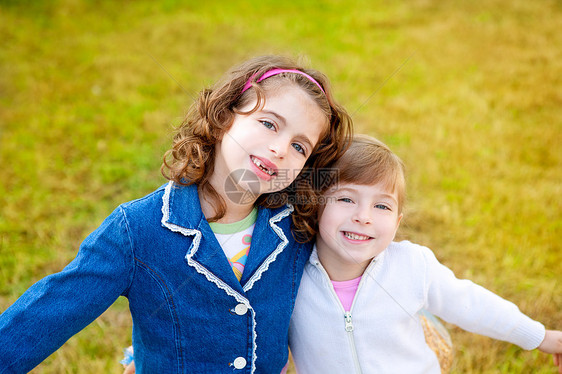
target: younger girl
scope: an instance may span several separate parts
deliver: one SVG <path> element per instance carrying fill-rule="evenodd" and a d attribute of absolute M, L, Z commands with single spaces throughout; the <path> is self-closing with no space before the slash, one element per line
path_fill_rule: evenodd
<path fill-rule="evenodd" d="M 284 58 L 269 56 L 250 60 L 231 71 L 211 89 L 203 90 L 184 121 L 164 162 L 163 169 L 170 182 L 143 198 L 121 205 L 83 242 L 76 258 L 59 273 L 48 276 L 35 284 L 0 316 L 0 373 L 27 373 L 70 338 L 100 315 L 120 296 L 128 297 L 133 321 L 133 343 L 138 373 L 185 373 L 189 372 L 230 373 L 279 372 L 288 359 L 287 334 L 289 321 L 304 265 L 310 253 L 310 244 L 296 242 L 291 232 L 291 214 L 294 210 L 294 231 L 305 239 L 311 228 L 302 224 L 312 217 L 299 205 L 292 206 L 283 204 L 311 191 L 298 175 L 303 168 L 322 168 L 341 154 L 352 123 L 345 111 L 334 102 L 326 78 L 317 71 L 305 69 Z M 229 240 L 225 232 L 238 232 L 243 240 Z M 286 189 L 296 182 L 299 188 Z M 275 199 L 267 198 L 279 191 Z"/>
<path fill-rule="evenodd" d="M 439 361 L 426 343 L 419 312 L 423 309 L 466 330 L 514 343 L 525 349 L 536 349 L 553 354 L 555 363 L 562 373 L 562 331 L 546 331 L 543 325 L 522 314 L 516 306 L 470 281 L 457 279 L 450 270 L 438 262 L 430 249 L 406 241 L 392 242 L 401 220 L 405 191 L 405 186 L 402 162 L 385 145 L 370 137 L 361 136 L 355 138 L 350 148 L 335 164 L 334 169 L 339 172 L 339 181 L 325 190 L 322 196 L 318 225 L 319 231 L 313 253 L 306 265 L 290 325 L 289 338 L 295 365 L 299 373 L 440 373 Z"/>

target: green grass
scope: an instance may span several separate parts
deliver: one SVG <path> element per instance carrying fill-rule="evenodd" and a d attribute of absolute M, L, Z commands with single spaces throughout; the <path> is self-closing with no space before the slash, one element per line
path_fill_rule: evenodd
<path fill-rule="evenodd" d="M 8 306 L 34 282 L 71 261 L 81 240 L 119 203 L 139 197 L 165 182 L 158 172 L 162 154 L 170 143 L 172 131 L 199 90 L 210 84 L 232 65 L 252 55 L 275 53 L 302 56 L 330 77 L 337 97 L 353 114 L 357 130 L 381 137 L 404 159 L 408 170 L 409 200 L 401 236 L 433 248 L 438 258 L 462 277 L 468 277 L 518 304 L 525 313 L 553 328 L 562 329 L 561 263 L 562 207 L 562 48 L 562 4 L 558 1 L 480 1 L 448 2 L 425 0 L 404 2 L 366 1 L 280 2 L 276 1 L 124 2 L 65 1 L 0 2 L 0 233 L 0 310 Z M 121 299 L 103 315 L 32 372 L 37 373 L 121 373 L 118 363 L 122 348 L 130 343 L 131 324 L 126 301 Z M 450 325 L 456 350 L 454 373 L 553 373 L 550 357 L 464 332 Z"/>

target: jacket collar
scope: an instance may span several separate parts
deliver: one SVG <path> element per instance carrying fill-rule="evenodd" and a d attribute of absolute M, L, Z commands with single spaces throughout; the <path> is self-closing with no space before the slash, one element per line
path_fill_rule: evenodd
<path fill-rule="evenodd" d="M 163 214 L 162 223 L 165 227 L 171 228 L 167 225 L 171 225 L 186 229 L 196 228 L 204 217 L 201 208 L 196 184 L 185 186 L 178 185 L 170 181 L 165 188 L 165 192 L 163 200 L 162 211 Z"/>
<path fill-rule="evenodd" d="M 195 267 L 198 272 L 204 275 L 221 289 L 227 288 L 237 293 L 249 291 L 288 244 L 290 232 L 279 227 L 277 223 L 291 214 L 293 210 L 292 205 L 272 210 L 263 208 L 259 209 L 252 239 L 251 255 L 247 261 L 241 281 L 239 283 L 224 257 L 222 250 L 201 210 L 198 193 L 197 185 L 182 186 L 169 182 L 165 189 L 162 208 L 162 225 L 175 232 L 179 232 L 185 236 L 193 236 L 193 241 L 186 255 L 186 259 L 189 265 Z M 221 274 L 221 279 L 216 275 Z"/>
<path fill-rule="evenodd" d="M 382 267 L 388 248 L 382 252 L 374 258 L 371 261 L 365 270 L 363 276 L 367 275 L 371 276 Z M 308 261 L 309 265 L 308 266 L 312 265 L 314 267 L 318 269 L 322 269 L 321 272 L 326 273 L 327 277 L 327 273 L 324 268 L 319 259 L 316 243 L 313 245 L 313 249 Z"/>

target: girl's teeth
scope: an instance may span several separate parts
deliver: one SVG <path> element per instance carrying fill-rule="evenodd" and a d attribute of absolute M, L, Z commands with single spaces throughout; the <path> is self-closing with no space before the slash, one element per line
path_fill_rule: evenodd
<path fill-rule="evenodd" d="M 252 158 L 253 163 L 261 169 L 261 170 L 270 175 L 273 175 L 274 173 L 274 172 L 268 169 L 260 163 L 262 162 L 256 158 Z"/>
<path fill-rule="evenodd" d="M 371 237 L 368 236 L 360 235 L 354 233 L 346 232 L 345 235 L 348 238 L 352 240 L 367 240 Z"/>

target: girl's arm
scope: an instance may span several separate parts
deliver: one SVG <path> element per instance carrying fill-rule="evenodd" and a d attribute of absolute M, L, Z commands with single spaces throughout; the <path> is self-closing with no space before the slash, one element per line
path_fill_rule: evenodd
<path fill-rule="evenodd" d="M 537 348 L 545 338 L 545 327 L 540 323 L 533 320 L 521 312 L 515 304 L 468 280 L 457 279 L 451 270 L 439 263 L 431 251 L 426 249 L 424 253 L 426 264 L 426 309 L 446 321 L 454 324 L 470 332 L 476 333 L 515 344 L 524 349 L 529 350 Z"/>
<path fill-rule="evenodd" d="M 552 354 L 553 356 L 554 365 L 558 366 L 558 372 L 562 374 L 562 331 L 547 330 L 544 339 L 537 349 L 545 353 Z"/>
<path fill-rule="evenodd" d="M 432 252 L 428 251 L 426 255 L 428 280 L 428 304 L 430 310 L 440 317 L 449 322 L 453 323 L 466 330 L 513 343 L 527 350 L 536 348 L 543 352 L 553 355 L 554 364 L 558 367 L 558 372 L 562 374 L 562 331 L 550 330 L 545 330 L 543 325 L 531 319 L 519 311 L 516 305 L 506 300 L 486 289 L 467 280 L 458 280 L 451 271 L 437 261 Z"/>
<path fill-rule="evenodd" d="M 127 223 L 122 208 L 117 208 L 83 243 L 75 259 L 59 273 L 53 274 L 39 281 L 31 287 L 11 306 L 0 315 L 0 373 L 22 373 L 30 371 L 75 334 L 85 327 L 107 309 L 121 294 L 125 293 L 130 283 L 133 266 L 132 246 L 129 237 Z"/>

